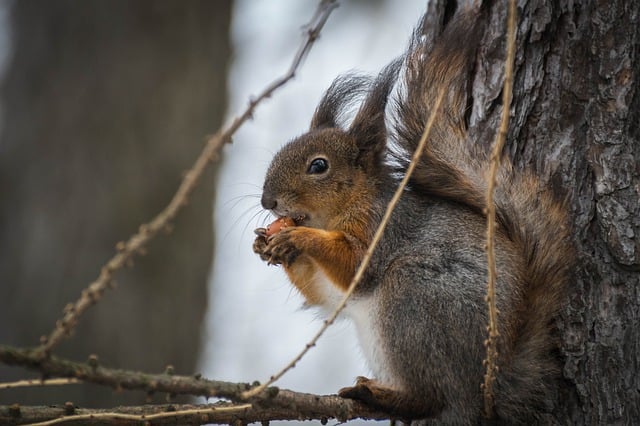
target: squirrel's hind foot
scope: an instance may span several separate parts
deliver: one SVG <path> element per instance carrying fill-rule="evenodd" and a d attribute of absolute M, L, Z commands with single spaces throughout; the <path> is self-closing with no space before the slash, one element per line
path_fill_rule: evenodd
<path fill-rule="evenodd" d="M 338 391 L 338 395 L 345 398 L 357 400 L 375 409 L 389 414 L 392 418 L 399 419 L 406 423 L 412 420 L 421 419 L 432 417 L 439 413 L 443 407 L 435 401 L 419 401 L 405 393 L 380 384 L 376 381 L 359 375 L 354 386 L 342 388 Z"/>

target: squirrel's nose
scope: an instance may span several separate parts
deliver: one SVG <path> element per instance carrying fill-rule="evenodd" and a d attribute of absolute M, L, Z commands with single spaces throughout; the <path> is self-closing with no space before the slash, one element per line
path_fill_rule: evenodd
<path fill-rule="evenodd" d="M 261 204 L 264 209 L 269 210 L 275 209 L 277 206 L 277 202 L 276 198 L 272 195 L 265 191 L 262 195 L 261 200 Z"/>

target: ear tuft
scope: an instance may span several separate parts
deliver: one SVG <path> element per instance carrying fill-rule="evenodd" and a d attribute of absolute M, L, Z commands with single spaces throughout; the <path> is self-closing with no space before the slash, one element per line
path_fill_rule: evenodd
<path fill-rule="evenodd" d="M 335 79 L 330 87 L 326 91 L 317 108 L 311 121 L 310 130 L 315 130 L 325 128 L 339 128 L 344 114 L 352 104 L 358 100 L 366 91 L 370 83 L 370 79 L 368 77 L 356 74 L 346 74 Z"/>
<path fill-rule="evenodd" d="M 397 59 L 385 67 L 375 80 L 366 98 L 360 108 L 348 131 L 356 140 L 360 153 L 357 161 L 364 167 L 375 166 L 382 161 L 386 146 L 387 134 L 385 120 L 385 111 L 389 95 L 396 82 L 403 58 Z"/>

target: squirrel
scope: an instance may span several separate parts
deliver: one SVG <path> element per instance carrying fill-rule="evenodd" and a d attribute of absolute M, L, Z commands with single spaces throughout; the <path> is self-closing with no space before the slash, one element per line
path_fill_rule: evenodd
<path fill-rule="evenodd" d="M 264 261 L 281 266 L 307 303 L 332 311 L 343 298 L 421 137 L 439 91 L 446 93 L 419 163 L 387 225 L 362 278 L 342 313 L 354 322 L 361 348 L 375 379 L 359 378 L 354 386 L 342 389 L 339 395 L 362 402 L 403 420 L 428 419 L 446 424 L 476 424 L 483 421 L 483 382 L 487 317 L 486 296 L 486 180 L 489 158 L 486 147 L 468 139 L 471 77 L 481 32 L 477 9 L 461 8 L 444 19 L 444 28 L 434 43 L 428 43 L 426 13 L 420 21 L 404 55 L 390 63 L 375 79 L 350 75 L 338 77 L 320 100 L 308 132 L 290 141 L 275 155 L 267 171 L 261 201 L 262 207 L 280 218 L 288 217 L 295 223 L 268 236 L 264 228 L 257 229 L 253 249 Z M 543 186 L 529 170 L 517 170 L 507 158 L 502 158 L 494 197 L 497 225 L 495 239 L 497 272 L 496 301 L 499 312 L 498 370 L 494 387 L 494 423 L 527 424 L 548 421 L 560 377 L 560 353 L 555 319 L 567 294 L 574 255 L 566 199 Z M 356 102 L 361 102 L 350 124 L 344 124 L 345 111 Z"/>

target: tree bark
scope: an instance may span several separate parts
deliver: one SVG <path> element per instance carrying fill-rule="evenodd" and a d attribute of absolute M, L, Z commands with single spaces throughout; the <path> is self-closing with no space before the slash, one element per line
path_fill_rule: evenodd
<path fill-rule="evenodd" d="M 226 105 L 226 69 L 230 52 L 229 43 L 230 1 L 198 1 L 98 0 L 42 2 L 25 0 L 13 3 L 11 10 L 11 47 L 13 52 L 2 87 L 4 110 L 0 148 L 0 282 L 0 342 L 26 346 L 36 345 L 40 336 L 48 334 L 67 303 L 75 301 L 84 287 L 98 276 L 101 265 L 113 255 L 116 243 L 128 236 L 165 206 L 179 184 L 182 173 L 201 152 L 206 136 L 219 128 Z M 146 256 L 137 259 L 135 269 L 119 274 L 117 295 L 106 294 L 100 305 L 83 317 L 73 340 L 62 343 L 56 352 L 80 360 L 95 352 L 106 363 L 132 369 L 161 372 L 170 363 L 179 372 L 194 372 L 200 349 L 200 328 L 206 307 L 208 274 L 212 255 L 212 217 L 213 177 L 207 176 L 175 223 L 175 231 L 151 245 Z M 21 403 L 61 403 L 68 400 L 83 406 L 109 406 L 146 401 L 143 393 L 114 394 L 111 390 L 92 387 L 88 392 L 83 386 L 56 390 L 14 390 L 10 396 Z M 24 378 L 24 372 L 0 367 L 2 380 Z"/>
<path fill-rule="evenodd" d="M 540 1 L 518 1 L 519 16 L 514 88 L 507 151 L 517 164 L 530 167 L 551 187 L 561 188 L 569 196 L 574 222 L 574 238 L 579 256 L 569 300 L 560 321 L 563 344 L 565 386 L 559 393 L 555 411 L 557 421 L 562 424 L 632 424 L 640 418 L 640 242 L 640 90 L 640 3 L 632 0 L 604 2 Z M 506 8 L 502 2 L 495 2 L 490 9 L 477 63 L 473 95 L 472 134 L 486 143 L 491 143 L 499 122 L 504 64 Z"/>

